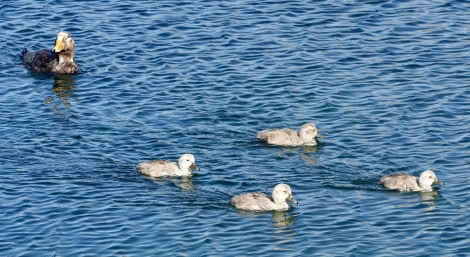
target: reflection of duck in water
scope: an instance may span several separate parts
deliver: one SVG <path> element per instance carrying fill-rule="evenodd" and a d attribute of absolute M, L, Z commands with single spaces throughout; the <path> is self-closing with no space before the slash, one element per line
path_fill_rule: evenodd
<path fill-rule="evenodd" d="M 154 183 L 158 185 L 163 186 L 169 183 L 178 187 L 186 191 L 190 191 L 196 188 L 195 187 L 195 186 L 192 179 L 192 176 L 184 176 L 178 177 L 174 176 L 158 177 L 154 177 L 148 176 Z"/>
<path fill-rule="evenodd" d="M 75 46 L 72 38 L 69 33 L 65 32 L 59 32 L 57 35 L 54 47 L 52 51 L 44 50 L 40 50 L 33 52 L 31 52 L 26 49 L 22 50 L 21 58 L 26 66 L 32 70 L 36 72 L 44 73 L 63 74 L 74 74 L 78 73 L 79 69 L 73 58 Z"/>
<path fill-rule="evenodd" d="M 59 75 L 54 77 L 54 82 L 52 90 L 61 101 L 61 102 L 55 104 L 51 107 L 56 111 L 61 111 L 62 107 L 66 108 L 70 107 L 71 103 L 70 98 L 73 96 L 74 92 L 73 92 L 76 87 L 75 85 L 75 81 L 71 75 Z M 50 96 L 43 101 L 49 105 L 54 103 L 54 96 Z"/>

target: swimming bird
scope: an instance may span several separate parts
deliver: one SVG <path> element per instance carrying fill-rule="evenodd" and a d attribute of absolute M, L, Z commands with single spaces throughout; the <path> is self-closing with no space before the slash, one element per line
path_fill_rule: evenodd
<path fill-rule="evenodd" d="M 432 184 L 444 185 L 444 183 L 438 180 L 434 172 L 430 170 L 427 170 L 422 172 L 418 178 L 409 174 L 405 173 L 400 173 L 394 174 L 381 178 L 380 183 L 385 187 L 389 189 L 395 189 L 401 192 L 412 191 L 420 191 L 427 192 L 432 191 Z"/>
<path fill-rule="evenodd" d="M 78 73 L 79 69 L 73 58 L 74 55 L 75 45 L 73 40 L 69 33 L 65 32 L 59 32 L 56 37 L 54 48 L 50 51 L 46 50 L 40 50 L 33 52 L 28 51 L 26 48 L 22 51 L 21 58 L 26 66 L 35 72 L 43 73 L 62 74 L 74 74 Z"/>
<path fill-rule="evenodd" d="M 200 170 L 196 163 L 193 154 L 183 154 L 179 159 L 178 164 L 170 161 L 161 159 L 157 159 L 140 163 L 136 168 L 138 172 L 146 175 L 154 177 L 175 176 L 192 176 L 191 169 L 199 171 Z"/>
<path fill-rule="evenodd" d="M 274 188 L 272 193 L 272 197 L 268 197 L 266 194 L 258 192 L 250 193 L 239 195 L 232 197 L 231 202 L 237 209 L 251 211 L 274 211 L 272 210 L 284 211 L 289 209 L 289 205 L 287 204 L 286 200 L 298 205 L 298 201 L 292 196 L 291 188 L 286 184 L 277 184 Z"/>
<path fill-rule="evenodd" d="M 257 138 L 268 143 L 269 144 L 287 146 L 299 146 L 304 145 L 309 146 L 313 146 L 317 144 L 315 138 L 325 138 L 317 129 L 315 123 L 306 123 L 300 128 L 299 132 L 289 128 L 275 129 L 269 129 L 260 131 L 257 135 Z"/>

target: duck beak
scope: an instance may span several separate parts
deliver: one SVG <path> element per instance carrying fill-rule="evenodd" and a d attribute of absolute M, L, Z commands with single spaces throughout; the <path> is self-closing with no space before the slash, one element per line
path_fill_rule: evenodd
<path fill-rule="evenodd" d="M 192 169 L 198 171 L 200 171 L 199 167 L 195 164 L 197 163 L 193 163 L 190 167 Z"/>
<path fill-rule="evenodd" d="M 444 185 L 444 183 L 436 178 L 434 182 L 434 184 L 440 185 Z"/>
<path fill-rule="evenodd" d="M 319 138 L 326 138 L 319 132 L 318 131 L 316 137 Z"/>
<path fill-rule="evenodd" d="M 64 50 L 64 46 L 61 40 L 56 39 L 56 41 L 54 47 L 52 51 L 55 52 L 59 53 L 60 52 Z"/>
<path fill-rule="evenodd" d="M 298 204 L 298 201 L 291 195 L 286 199 L 289 201 L 295 204 Z"/>

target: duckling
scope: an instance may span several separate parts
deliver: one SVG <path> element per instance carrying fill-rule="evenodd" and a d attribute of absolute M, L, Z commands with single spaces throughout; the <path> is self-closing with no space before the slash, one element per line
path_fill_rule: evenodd
<path fill-rule="evenodd" d="M 293 197 L 290 186 L 286 184 L 277 184 L 274 188 L 272 193 L 272 197 L 268 197 L 266 194 L 258 192 L 244 194 L 232 197 L 231 202 L 237 209 L 251 211 L 284 211 L 289 209 L 289 205 L 287 204 L 286 200 L 298 205 L 298 201 Z"/>
<path fill-rule="evenodd" d="M 200 170 L 195 161 L 195 157 L 191 154 L 183 154 L 179 159 L 178 164 L 167 160 L 159 159 L 148 161 L 143 162 L 138 165 L 136 169 L 138 172 L 152 177 L 177 176 L 192 176 L 191 169 L 198 171 Z"/>
<path fill-rule="evenodd" d="M 444 183 L 438 180 L 434 172 L 430 170 L 427 170 L 422 172 L 418 178 L 409 174 L 405 173 L 398 173 L 387 176 L 381 178 L 380 183 L 385 187 L 389 189 L 395 190 L 399 190 L 401 192 L 414 191 L 418 191 L 427 192 L 432 191 L 432 185 L 434 184 L 443 185 Z"/>
<path fill-rule="evenodd" d="M 299 146 L 304 145 L 309 146 L 313 146 L 317 144 L 315 138 L 325 138 L 317 129 L 315 123 L 306 123 L 300 128 L 299 132 L 289 128 L 275 129 L 269 129 L 260 131 L 257 135 L 257 138 L 268 143 L 269 144 L 287 146 Z"/>

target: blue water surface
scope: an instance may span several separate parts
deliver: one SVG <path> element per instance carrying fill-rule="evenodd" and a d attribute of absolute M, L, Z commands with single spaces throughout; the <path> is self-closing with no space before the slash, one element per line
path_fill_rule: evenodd
<path fill-rule="evenodd" d="M 470 65 L 470 2 L 456 0 L 440 1 L 145 1 L 23 0 L 0 3 L 0 226 L 0 256 L 470 256 Z M 63 30 L 70 32 L 76 43 L 75 58 L 82 71 L 76 76 L 55 76 L 33 73 L 24 67 L 18 57 L 22 49 L 52 49 L 56 33 Z M 286 212 L 247 213 L 238 211 L 228 204 L 233 195 L 256 190 L 270 194 L 274 184 L 289 183 L 299 204 Z M 297 129 L 305 122 L 315 122 L 324 137 L 316 147 L 274 147 L 259 142 L 255 134 L 262 129 L 285 127 Z M 186 152 L 194 154 L 201 170 L 189 179 L 151 179 L 136 173 L 135 166 L 142 161 L 160 157 L 174 161 Z M 431 168 L 445 184 L 429 193 L 401 193 L 385 190 L 378 183 L 381 177 L 396 172 L 416 174 Z"/>

